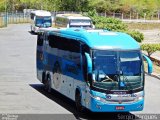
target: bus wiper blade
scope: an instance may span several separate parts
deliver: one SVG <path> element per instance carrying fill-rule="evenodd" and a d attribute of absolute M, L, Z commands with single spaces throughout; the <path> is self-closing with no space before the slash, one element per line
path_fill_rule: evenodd
<path fill-rule="evenodd" d="M 127 85 L 125 85 L 128 88 L 129 87 L 129 90 L 133 90 L 133 88 L 127 77 L 126 76 L 124 76 L 124 74 L 122 74 L 123 75 L 123 80 L 124 82 L 127 82 Z M 128 86 L 128 85 L 130 85 Z"/>
<path fill-rule="evenodd" d="M 113 86 L 114 87 L 117 85 L 116 82 L 112 82 L 112 84 L 110 88 L 109 89 L 109 90 L 113 90 Z M 118 75 L 115 75 L 114 78 L 114 80 L 118 82 Z"/>

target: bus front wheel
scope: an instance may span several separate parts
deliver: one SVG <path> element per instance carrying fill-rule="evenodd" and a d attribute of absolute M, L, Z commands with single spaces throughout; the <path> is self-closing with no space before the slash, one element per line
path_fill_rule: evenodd
<path fill-rule="evenodd" d="M 31 25 L 31 33 L 34 33 L 33 27 Z"/>
<path fill-rule="evenodd" d="M 31 25 L 31 33 L 33 33 L 33 30 Z"/>
<path fill-rule="evenodd" d="M 82 113 L 83 111 L 84 113 L 84 107 L 82 105 L 81 100 L 81 96 L 79 92 L 76 92 L 75 98 L 75 102 L 77 111 Z"/>

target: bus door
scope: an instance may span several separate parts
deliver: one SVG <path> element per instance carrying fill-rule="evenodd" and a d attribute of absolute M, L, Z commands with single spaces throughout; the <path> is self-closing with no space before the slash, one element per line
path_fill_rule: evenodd
<path fill-rule="evenodd" d="M 92 61 L 90 56 L 89 53 L 85 52 L 83 58 L 85 64 L 84 67 L 84 77 L 86 82 L 85 95 L 85 101 L 84 106 L 85 104 L 86 108 L 90 108 L 90 92 L 91 82 L 89 81 L 93 78 L 91 78 L 92 74 L 91 71 L 92 73 Z"/>
<path fill-rule="evenodd" d="M 38 34 L 37 41 L 37 46 L 36 57 L 36 61 L 37 73 L 37 77 L 42 83 L 42 79 L 43 65 L 43 45 L 44 43 L 43 38 L 43 34 Z"/>
<path fill-rule="evenodd" d="M 83 93 L 82 98 L 83 101 L 84 99 L 84 102 L 82 102 L 83 106 L 87 106 L 85 107 L 89 108 L 90 92 L 90 84 L 89 86 L 90 83 L 88 81 L 88 63 L 89 59 L 88 61 L 89 54 L 89 47 L 84 44 L 85 45 L 81 45 L 82 47 L 81 46 L 81 51 L 82 55 L 81 53 L 82 63 L 82 71 L 83 79 L 84 83 L 83 81 L 84 84 L 82 90 L 82 95 Z M 88 56 L 86 56 L 87 54 Z"/>
<path fill-rule="evenodd" d="M 47 49 L 49 44 L 48 41 L 48 37 L 47 36 L 49 35 L 45 34 L 44 37 L 43 51 L 43 62 L 45 72 L 47 69 L 48 60 L 48 56 Z"/>

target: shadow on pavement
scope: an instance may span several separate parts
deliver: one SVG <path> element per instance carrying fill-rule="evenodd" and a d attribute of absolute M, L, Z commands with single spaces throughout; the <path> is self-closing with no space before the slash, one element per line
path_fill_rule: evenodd
<path fill-rule="evenodd" d="M 38 35 L 36 33 L 29 31 L 28 32 L 32 35 Z"/>
<path fill-rule="evenodd" d="M 129 120 L 127 119 L 133 120 L 138 119 L 134 114 L 128 113 L 119 113 L 121 112 L 114 113 L 110 112 L 112 113 L 95 113 L 91 112 L 88 110 L 86 110 L 86 112 L 82 114 L 83 113 L 78 113 L 76 110 L 75 103 L 71 100 L 63 95 L 59 93 L 54 90 L 53 89 L 51 93 L 46 92 L 44 89 L 44 88 L 43 84 L 30 84 L 30 86 L 42 94 L 58 104 L 72 113 L 75 117 L 75 119 L 79 119 L 79 120 L 83 119 L 92 120 Z"/>

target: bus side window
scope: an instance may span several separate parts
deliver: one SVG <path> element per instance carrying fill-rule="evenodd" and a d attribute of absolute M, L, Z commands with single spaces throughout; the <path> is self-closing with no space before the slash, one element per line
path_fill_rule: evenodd
<path fill-rule="evenodd" d="M 59 37 L 54 35 L 50 35 L 48 36 L 49 46 L 52 48 L 60 48 L 57 46 L 60 46 L 58 45 L 62 43 L 59 41 Z"/>
<path fill-rule="evenodd" d="M 72 41 L 68 43 L 70 43 L 70 49 L 72 53 L 72 61 L 74 61 L 77 65 L 78 68 L 81 69 L 81 60 L 80 56 L 81 58 L 80 53 L 80 42 L 76 40 L 70 40 Z"/>
<path fill-rule="evenodd" d="M 69 57 L 67 58 L 72 61 L 76 64 L 78 69 L 81 69 L 81 63 L 80 48 L 80 42 L 76 40 L 73 39 L 63 38 L 64 42 L 62 43 L 64 43 L 62 48 L 66 50 L 67 51 L 69 51 L 68 56 L 71 56 Z"/>
<path fill-rule="evenodd" d="M 52 44 L 54 44 L 53 40 L 53 36 L 49 35 L 48 38 L 49 42 L 49 46 L 52 48 L 55 46 Z"/>
<path fill-rule="evenodd" d="M 41 34 L 39 34 L 37 38 L 37 45 L 39 46 L 43 46 L 43 35 Z"/>
<path fill-rule="evenodd" d="M 57 48 L 59 51 L 59 55 L 66 59 L 67 59 L 75 63 L 76 64 L 78 69 L 81 69 L 81 62 L 80 49 L 80 45 L 79 41 L 63 37 L 61 37 L 54 35 L 49 35 L 48 38 L 49 42 L 49 46 L 52 48 Z"/>

